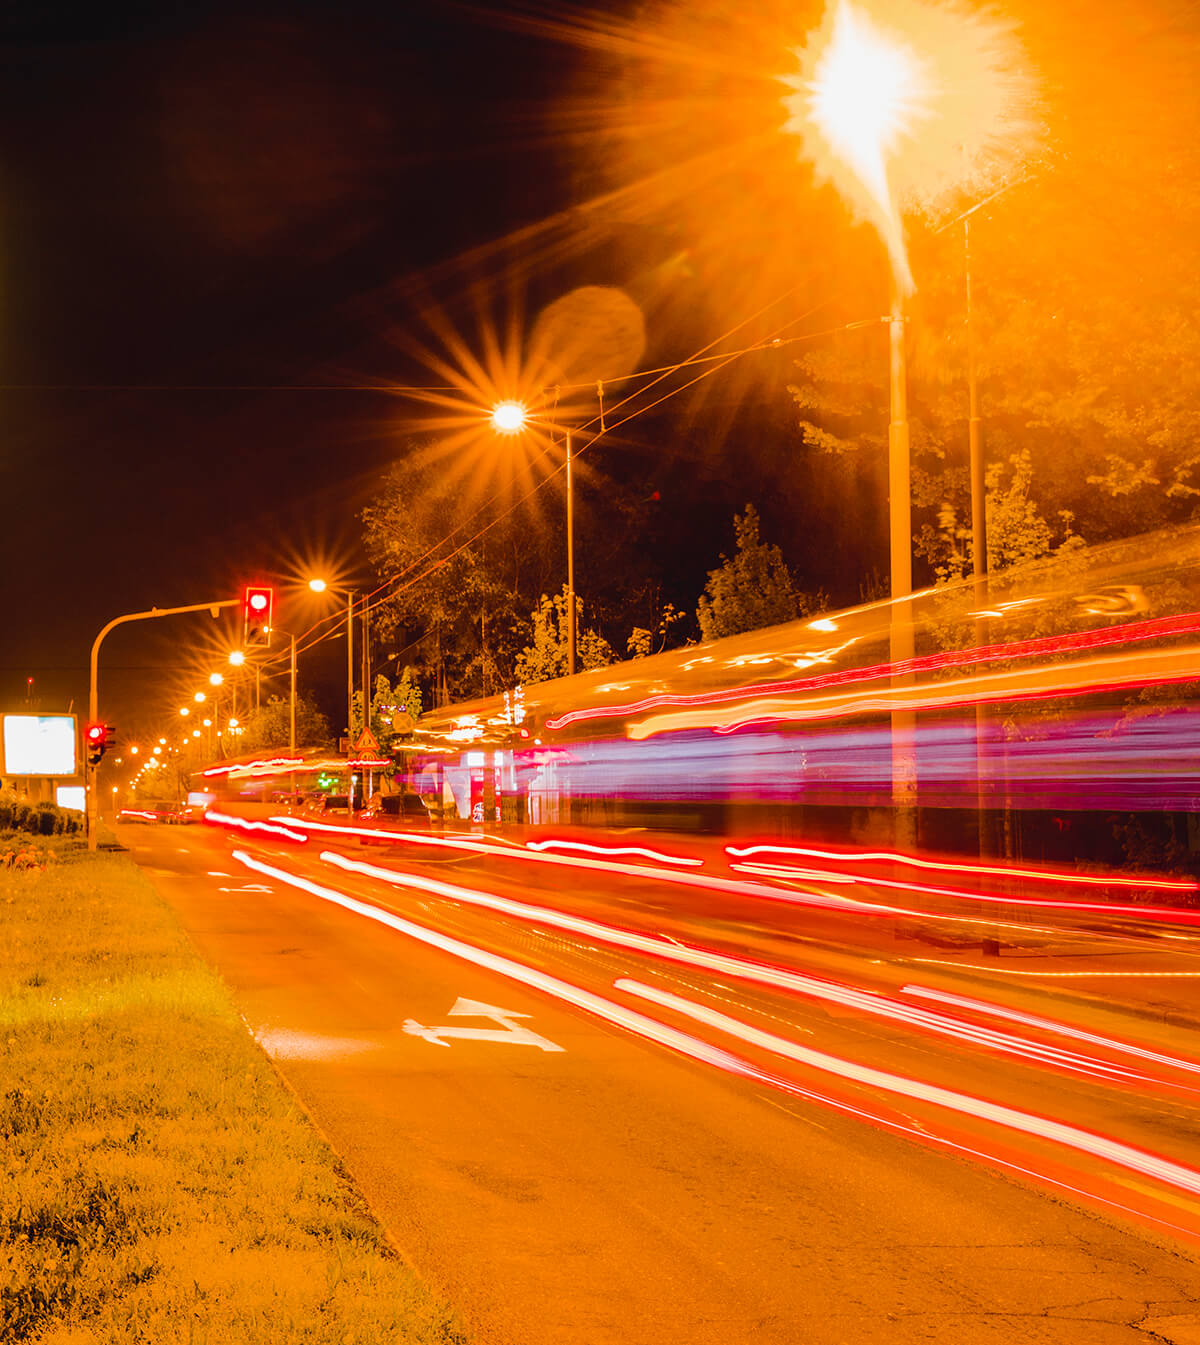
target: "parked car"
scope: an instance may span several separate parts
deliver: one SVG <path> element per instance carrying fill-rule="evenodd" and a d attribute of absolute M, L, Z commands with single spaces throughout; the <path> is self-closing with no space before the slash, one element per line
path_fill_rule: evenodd
<path fill-rule="evenodd" d="M 321 818 L 333 818 L 339 815 L 348 818 L 351 812 L 348 795 L 321 795 L 310 800 L 302 809 L 304 814 Z"/>
<path fill-rule="evenodd" d="M 430 814 L 420 796 L 413 793 L 396 794 L 376 794 L 370 799 L 365 807 L 357 812 L 356 818 L 360 823 L 398 829 L 430 829 Z"/>

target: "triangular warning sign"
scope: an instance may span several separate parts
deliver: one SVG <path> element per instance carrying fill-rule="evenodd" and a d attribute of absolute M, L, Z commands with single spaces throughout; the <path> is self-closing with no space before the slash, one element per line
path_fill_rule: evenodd
<path fill-rule="evenodd" d="M 378 758 L 382 752 L 377 739 L 370 729 L 366 728 L 353 743 L 352 752 L 355 757 L 369 757 Z"/>

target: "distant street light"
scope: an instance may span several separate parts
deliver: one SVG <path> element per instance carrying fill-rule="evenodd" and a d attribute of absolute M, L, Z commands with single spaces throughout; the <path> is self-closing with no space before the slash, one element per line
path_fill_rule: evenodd
<path fill-rule="evenodd" d="M 214 672 L 209 675 L 208 681 L 210 685 L 214 687 L 219 687 L 223 685 L 225 679 L 222 673 L 218 672 Z"/>
<path fill-rule="evenodd" d="M 228 661 L 232 667 L 242 667 L 246 660 L 246 656 L 243 650 L 235 649 L 228 654 Z"/>
<path fill-rule="evenodd" d="M 326 582 L 323 578 L 315 577 L 308 581 L 308 586 L 311 591 L 315 593 L 324 593 L 328 587 Z"/>
<path fill-rule="evenodd" d="M 206 693 L 202 691 L 198 691 L 194 694 L 193 699 L 196 704 L 203 704 L 207 699 Z"/>
<path fill-rule="evenodd" d="M 568 675 L 574 675 L 576 670 L 576 609 L 574 573 L 573 514 L 573 468 L 572 431 L 568 426 L 565 430 L 565 477 L 567 556 L 567 607 Z M 519 433 L 532 419 L 523 403 L 506 399 L 496 404 L 491 415 L 491 423 L 498 433 L 508 435 Z"/>
<path fill-rule="evenodd" d="M 179 713 L 182 717 L 187 717 L 190 713 L 190 709 L 185 706 L 180 708 Z"/>

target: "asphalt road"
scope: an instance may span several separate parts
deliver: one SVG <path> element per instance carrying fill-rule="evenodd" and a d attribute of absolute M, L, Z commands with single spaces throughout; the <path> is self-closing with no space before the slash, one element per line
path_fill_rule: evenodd
<path fill-rule="evenodd" d="M 227 836 L 214 828 L 127 826 L 120 836 L 232 990 L 250 1028 L 346 1164 L 405 1257 L 460 1310 L 475 1341 L 507 1345 L 906 1342 L 1200 1342 L 1200 1190 L 1187 1190 L 1187 1171 L 1200 1168 L 1200 1098 L 1185 1071 L 1090 1043 L 1076 1045 L 1101 1067 L 1099 1076 L 879 1013 L 821 987 L 850 987 L 892 1001 L 914 980 L 914 963 L 873 947 L 850 949 L 819 919 L 804 939 L 771 917 L 755 922 L 726 898 L 680 900 L 677 888 L 556 868 L 345 847 L 346 855 L 414 876 L 423 887 L 399 886 L 322 862 L 318 848 Z M 815 995 L 648 955 L 605 931 L 670 939 L 813 977 Z M 1062 1015 L 1094 1034 L 1186 1056 L 1190 1038 L 1179 1028 L 1071 1000 Z M 1116 1160 L 973 1113 L 975 1099 L 1122 1146 Z M 567 911 L 604 930 L 551 927 L 464 900 L 467 890 Z M 920 966 L 926 992 L 982 995 L 980 985 L 940 966 Z M 1183 1177 L 1136 1164 L 1146 1149 L 1171 1161 Z M 1003 1002 L 1028 1009 L 1030 988 L 1016 984 Z M 318 884 L 325 896 L 295 885 L 286 874 Z M 1170 950 L 1186 976 L 1189 947 Z M 359 909 L 334 903 L 332 892 L 359 900 Z"/>

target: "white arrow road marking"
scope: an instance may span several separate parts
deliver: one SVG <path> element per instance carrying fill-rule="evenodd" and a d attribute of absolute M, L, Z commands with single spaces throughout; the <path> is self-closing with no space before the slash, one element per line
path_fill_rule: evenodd
<path fill-rule="evenodd" d="M 547 1052 L 564 1051 L 562 1047 L 514 1021 L 531 1015 L 507 1010 L 476 1001 L 460 997 L 448 1012 L 450 1016 L 465 1016 L 489 1018 L 500 1024 L 500 1028 L 476 1028 L 453 1026 L 426 1027 L 411 1019 L 404 1021 L 403 1032 L 421 1037 L 427 1041 L 444 1047 L 450 1045 L 444 1038 L 452 1038 L 491 1041 L 509 1044 L 533 1046 Z"/>
<path fill-rule="evenodd" d="M 249 892 L 272 893 L 274 889 L 269 886 L 255 883 L 234 887 L 219 887 L 217 891 L 224 892 Z"/>

